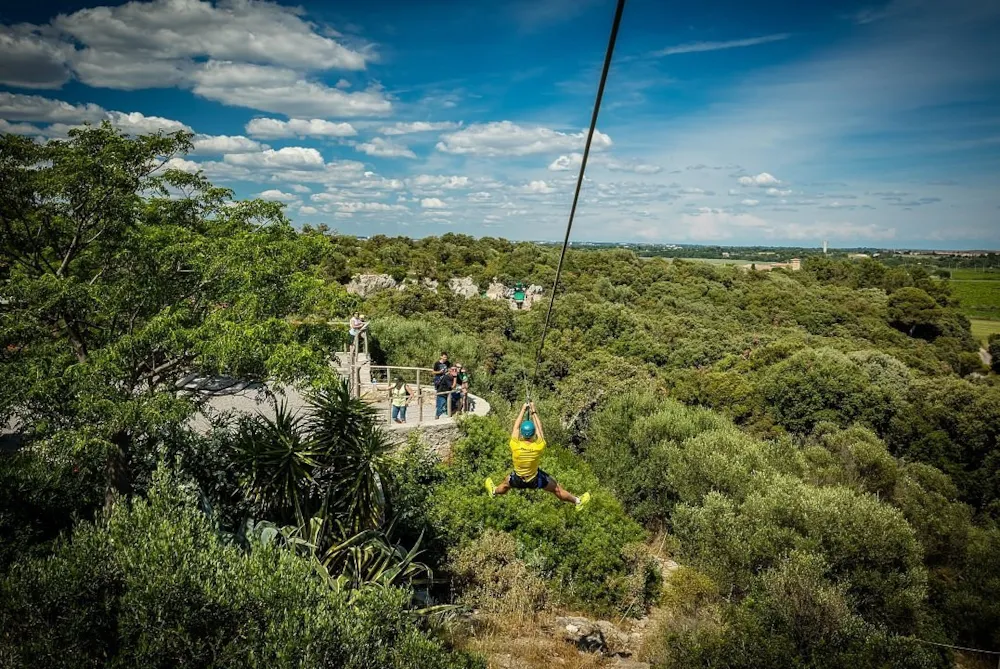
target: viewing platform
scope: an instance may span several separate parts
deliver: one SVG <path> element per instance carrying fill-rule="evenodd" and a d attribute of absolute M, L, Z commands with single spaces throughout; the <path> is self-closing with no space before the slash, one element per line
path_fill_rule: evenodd
<path fill-rule="evenodd" d="M 331 366 L 348 382 L 352 395 L 374 407 L 382 427 L 390 433 L 405 433 L 413 429 L 436 430 L 454 426 L 457 418 L 463 414 L 486 415 L 490 412 L 489 402 L 469 392 L 467 411 L 450 411 L 439 418 L 435 418 L 437 394 L 431 382 L 434 370 L 428 368 L 376 365 L 371 365 L 367 352 L 358 353 L 352 362 L 352 354 L 342 351 L 331 360 Z M 201 410 L 193 416 L 189 424 L 198 432 L 206 433 L 211 426 L 210 417 L 232 412 L 273 416 L 277 406 L 283 401 L 294 414 L 306 409 L 307 403 L 305 393 L 293 386 L 250 382 L 226 376 L 210 376 L 190 375 L 177 382 L 178 390 L 197 393 L 207 398 Z M 403 377 L 411 392 L 405 423 L 392 422 L 389 395 L 392 379 L 398 375 Z M 399 434 L 399 441 L 405 439 L 406 434 Z"/>

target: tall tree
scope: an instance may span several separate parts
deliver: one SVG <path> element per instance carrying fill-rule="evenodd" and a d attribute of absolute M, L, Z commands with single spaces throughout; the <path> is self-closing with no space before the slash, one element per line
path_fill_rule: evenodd
<path fill-rule="evenodd" d="M 106 124 L 71 130 L 68 139 L 41 143 L 11 135 L 0 136 L 0 262 L 7 276 L 0 291 L 0 424 L 13 418 L 40 437 L 68 429 L 85 432 L 89 443 L 103 443 L 108 455 L 109 488 L 128 489 L 128 465 L 139 443 L 179 427 L 191 406 L 177 399 L 172 382 L 189 371 L 221 372 L 253 378 L 275 375 L 286 377 L 325 367 L 321 352 L 302 345 L 285 317 L 315 299 L 319 282 L 311 273 L 325 245 L 318 237 L 296 235 L 278 204 L 259 201 L 232 202 L 230 190 L 212 186 L 202 175 L 171 169 L 171 160 L 191 147 L 189 133 L 127 137 Z"/>

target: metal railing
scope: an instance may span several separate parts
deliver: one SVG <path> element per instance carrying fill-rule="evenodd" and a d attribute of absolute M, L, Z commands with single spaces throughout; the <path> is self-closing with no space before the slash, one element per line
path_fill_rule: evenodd
<path fill-rule="evenodd" d="M 404 378 L 404 383 L 410 383 L 411 378 L 417 391 L 410 396 L 416 400 L 419 423 L 424 421 L 424 406 L 427 401 L 433 401 L 435 416 L 437 416 L 437 397 L 446 396 L 446 413 L 448 417 L 471 411 L 473 404 L 467 389 L 438 392 L 433 385 L 424 386 L 423 381 L 434 379 L 435 373 L 431 368 L 385 365 L 372 365 L 367 361 L 359 364 L 358 357 L 359 353 L 369 354 L 367 330 L 354 335 L 353 346 L 348 347 L 348 384 L 352 397 L 373 403 L 387 397 L 389 406 L 388 411 L 389 421 L 392 414 L 392 400 L 390 390 L 394 384 L 393 377 L 400 376 Z M 326 325 L 349 325 L 349 322 L 327 321 Z M 458 407 L 455 406 L 455 395 L 458 395 Z M 368 377 L 363 383 L 362 376 L 364 372 Z"/>
<path fill-rule="evenodd" d="M 389 415 L 391 420 L 392 406 L 390 391 L 394 384 L 394 378 L 399 375 L 406 384 L 413 384 L 415 391 L 411 395 L 411 399 L 415 399 L 418 413 L 418 422 L 424 422 L 424 404 L 429 401 L 433 403 L 435 415 L 437 415 L 437 397 L 445 397 L 446 415 L 450 417 L 471 410 L 471 402 L 466 390 L 460 389 L 439 392 L 431 385 L 425 385 L 425 381 L 433 379 L 435 375 L 434 370 L 426 368 L 386 365 L 367 365 L 363 368 L 368 369 L 367 389 L 363 391 L 360 377 L 357 378 L 358 398 L 369 401 L 377 401 L 383 397 L 389 400 Z M 361 374 L 361 367 L 357 367 L 356 373 Z"/>

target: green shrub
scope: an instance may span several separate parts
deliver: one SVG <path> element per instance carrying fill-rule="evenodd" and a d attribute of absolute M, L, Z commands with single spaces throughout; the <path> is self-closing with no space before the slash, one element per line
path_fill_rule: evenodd
<path fill-rule="evenodd" d="M 49 551 L 49 542 L 71 528 L 75 518 L 90 518 L 104 500 L 101 493 L 105 476 L 101 462 L 103 446 L 99 440 L 80 439 L 64 444 L 41 443 L 27 446 L 17 453 L 0 455 L 0 533 L 4 538 L 0 543 L 0 571 L 16 559 Z"/>
<path fill-rule="evenodd" d="M 633 518 L 650 527 L 663 526 L 677 497 L 676 489 L 668 479 L 670 445 L 726 424 L 726 420 L 713 411 L 685 407 L 676 401 L 659 396 L 648 389 L 613 397 L 596 412 L 589 427 L 585 444 L 586 459 L 600 479 L 613 490 Z"/>
<path fill-rule="evenodd" d="M 618 501 L 598 484 L 592 473 L 570 451 L 550 441 L 541 466 L 567 489 L 579 493 L 590 490 L 593 498 L 584 511 L 579 513 L 570 505 L 543 491 L 514 491 L 502 497 L 490 498 L 483 488 L 483 479 L 489 475 L 497 481 L 511 471 L 509 435 L 494 418 L 472 417 L 462 423 L 466 436 L 454 445 L 452 461 L 445 482 L 435 488 L 432 495 L 432 519 L 446 544 L 460 546 L 476 539 L 489 529 L 508 533 L 517 540 L 521 558 L 540 574 L 549 588 L 570 603 L 599 612 L 625 612 L 633 602 L 632 612 L 637 615 L 652 601 L 659 586 L 659 576 L 651 559 L 637 556 L 633 544 L 645 538 L 642 529 L 626 515 Z"/>
<path fill-rule="evenodd" d="M 502 620 L 516 619 L 531 620 L 534 615 L 545 608 L 547 597 L 547 589 L 541 576 L 533 571 L 518 555 L 518 542 L 509 534 L 488 529 L 478 538 L 453 551 L 449 563 L 449 569 L 460 592 L 459 602 L 476 609 L 483 615 Z"/>
<path fill-rule="evenodd" d="M 842 487 L 815 488 L 791 477 L 776 476 L 764 481 L 741 503 L 715 492 L 706 496 L 700 506 L 680 504 L 674 515 L 674 532 L 681 542 L 683 558 L 712 577 L 725 590 L 749 591 L 757 573 L 776 566 L 793 550 L 812 552 L 824 559 L 835 582 L 844 586 L 859 614 L 869 621 L 888 625 L 895 631 L 910 632 L 914 627 L 926 593 L 926 575 L 921 565 L 921 550 L 913 531 L 897 510 L 873 498 Z"/>
<path fill-rule="evenodd" d="M 787 441 L 762 441 L 748 436 L 731 426 L 704 432 L 679 444 L 672 444 L 667 447 L 668 468 L 662 474 L 681 501 L 696 504 L 709 492 L 717 491 L 737 500 L 743 500 L 751 490 L 759 488 L 761 477 L 768 478 L 778 473 L 798 474 L 801 468 L 798 451 Z"/>
<path fill-rule="evenodd" d="M 712 582 L 696 572 L 683 576 L 680 586 L 669 585 L 664 612 L 658 618 L 643 645 L 643 655 L 657 667 L 688 669 L 694 667 L 813 668 L 882 667 L 888 669 L 927 669 L 948 667 L 946 653 L 890 633 L 866 622 L 851 610 L 850 599 L 843 586 L 832 582 L 822 559 L 809 553 L 793 552 L 782 562 L 758 577 L 749 595 L 733 606 L 724 609 L 717 593 L 710 593 L 704 588 Z"/>
<path fill-rule="evenodd" d="M 14 666 L 108 666 L 163 667 L 186 666 L 257 667 L 469 667 L 484 665 L 468 656 L 451 653 L 416 628 L 405 608 L 410 593 L 390 588 L 362 590 L 348 603 L 348 593 L 331 589 L 307 561 L 286 550 L 257 545 L 247 554 L 219 539 L 208 519 L 196 509 L 193 498 L 160 471 L 147 500 L 117 505 L 104 523 L 83 525 L 49 558 L 19 562 L 0 583 L 0 620 L 6 657 Z"/>
<path fill-rule="evenodd" d="M 828 421 L 845 426 L 856 420 L 879 424 L 889 408 L 887 400 L 871 396 L 868 375 L 862 367 L 839 351 L 825 348 L 803 350 L 770 368 L 761 380 L 760 389 L 764 405 L 778 423 L 794 433 L 809 433 L 817 423 Z"/>
<path fill-rule="evenodd" d="M 991 369 L 996 373 L 1000 374 L 1000 334 L 994 333 L 989 336 L 988 343 L 988 352 L 991 357 Z"/>
<path fill-rule="evenodd" d="M 474 368 L 478 362 L 478 341 L 474 336 L 463 334 L 437 313 L 420 319 L 409 319 L 394 315 L 387 315 L 373 318 L 371 326 L 371 339 L 373 358 L 386 364 L 429 368 L 438 358 L 441 351 L 448 351 L 451 361 L 463 363 Z"/>
<path fill-rule="evenodd" d="M 884 499 L 891 499 L 898 479 L 898 465 L 883 442 L 870 430 L 856 426 L 843 431 L 831 423 L 824 423 L 817 426 L 810 438 L 810 443 L 819 445 L 829 453 L 836 464 L 832 468 L 835 481 L 823 481 L 824 476 L 820 473 L 815 474 L 814 481 L 830 483 L 834 482 L 877 495 Z"/>

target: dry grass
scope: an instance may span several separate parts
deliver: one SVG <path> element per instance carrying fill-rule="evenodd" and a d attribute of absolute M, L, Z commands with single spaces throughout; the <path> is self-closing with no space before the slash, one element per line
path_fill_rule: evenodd
<path fill-rule="evenodd" d="M 613 666 L 614 662 L 595 654 L 581 653 L 575 646 L 564 641 L 553 623 L 554 615 L 542 614 L 529 619 L 520 618 L 494 619 L 487 625 L 480 627 L 466 641 L 464 648 L 481 654 L 487 658 L 490 669 L 539 669 L 551 667 L 560 667 L 566 669 L 594 669 Z"/>
<path fill-rule="evenodd" d="M 490 669 L 539 669 L 551 667 L 570 669 L 595 669 L 615 666 L 615 661 L 595 654 L 581 653 L 576 646 L 565 641 L 555 622 L 556 616 L 572 614 L 555 610 L 556 606 L 545 584 L 516 554 L 516 542 L 510 535 L 488 530 L 481 538 L 452 554 L 450 568 L 463 593 L 460 602 L 473 608 L 476 614 L 459 629 L 453 629 L 453 638 L 458 647 L 486 656 Z"/>
<path fill-rule="evenodd" d="M 956 669 L 995 669 L 997 666 L 997 657 L 984 654 L 969 653 L 958 651 L 955 654 L 955 665 Z"/>

